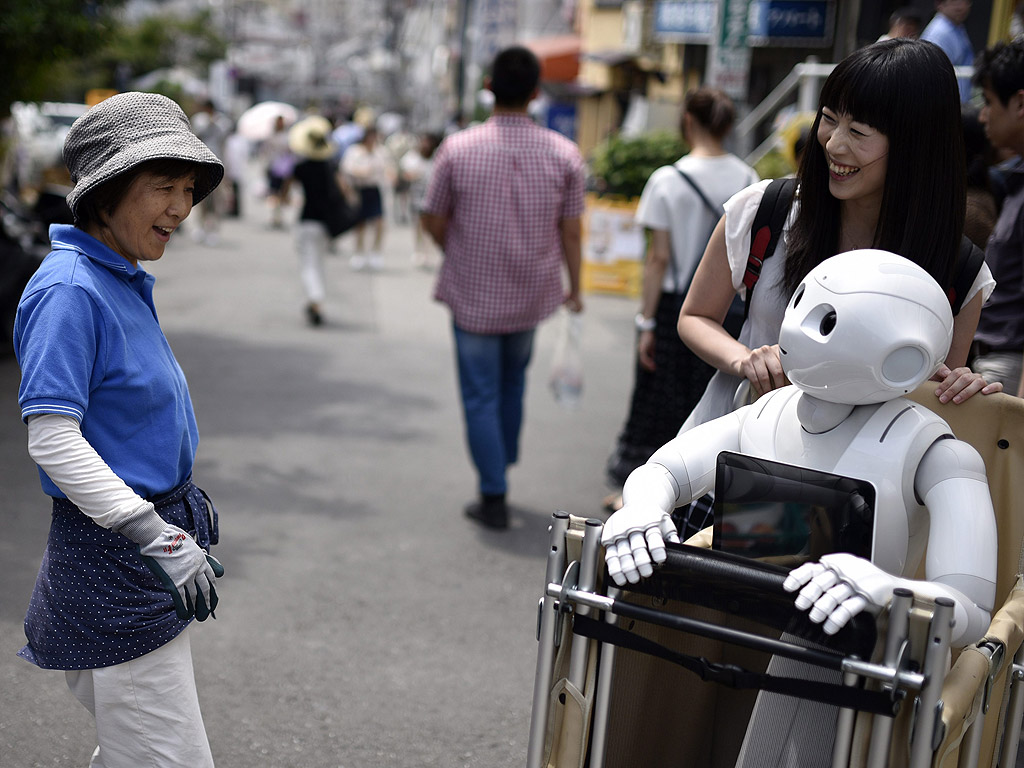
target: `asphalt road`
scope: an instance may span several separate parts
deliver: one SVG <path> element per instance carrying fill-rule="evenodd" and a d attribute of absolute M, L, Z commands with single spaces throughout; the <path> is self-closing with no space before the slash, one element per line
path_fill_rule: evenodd
<path fill-rule="evenodd" d="M 217 247 L 199 245 L 180 233 L 154 271 L 160 320 L 190 383 L 202 439 L 194 478 L 215 500 L 221 516 L 221 544 L 214 550 L 225 566 L 218 620 L 195 625 L 192 642 L 204 716 L 218 768 L 480 766 L 518 768 L 524 764 L 534 675 L 536 607 L 544 579 L 548 521 L 556 508 L 589 517 L 600 513 L 605 458 L 625 415 L 630 388 L 633 299 L 587 296 L 583 335 L 586 382 L 581 408 L 571 412 L 556 404 L 547 386 L 558 320 L 540 326 L 531 370 L 521 462 L 510 474 L 513 527 L 505 532 L 482 531 L 461 515 L 476 486 L 463 441 L 447 310 L 429 299 L 434 275 L 411 265 L 411 229 L 391 228 L 383 272 L 351 273 L 342 254 L 328 262 L 329 295 L 323 328 L 305 326 L 292 235 L 265 227 L 266 213 L 257 205 L 244 220 L 227 222 Z M 0 358 L 0 764 L 14 768 L 87 765 L 95 740 L 90 717 L 67 690 L 61 673 L 40 670 L 14 656 L 24 641 L 21 624 L 46 537 L 49 510 L 27 452 L 17 404 L 18 370 L 13 358 Z"/>

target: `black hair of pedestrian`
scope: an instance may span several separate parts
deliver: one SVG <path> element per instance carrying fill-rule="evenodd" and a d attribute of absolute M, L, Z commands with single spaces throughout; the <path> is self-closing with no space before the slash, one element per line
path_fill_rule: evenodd
<path fill-rule="evenodd" d="M 496 55 L 491 68 L 489 90 L 493 93 L 497 107 L 522 108 L 529 103 L 539 83 L 540 71 L 540 64 L 536 55 L 524 46 L 512 46 L 501 51 Z"/>
<path fill-rule="evenodd" d="M 897 253 L 923 267 L 941 286 L 948 287 L 961 241 L 966 204 L 965 158 L 958 86 L 950 59 L 940 48 L 929 42 L 897 37 L 861 48 L 840 62 L 824 83 L 810 135 L 816 138 L 824 107 L 873 127 L 888 138 L 887 167 L 878 222 L 871 246 Z M 782 283 L 790 296 L 811 269 L 838 251 L 841 221 L 839 200 L 830 194 L 828 160 L 821 145 L 814 139 L 803 154 L 799 168 L 799 210 L 787 240 L 789 254 Z"/>
<path fill-rule="evenodd" d="M 989 169 L 997 160 L 995 151 L 986 134 L 984 125 L 980 121 L 979 116 L 980 112 L 978 108 L 964 105 L 962 116 L 967 172 L 967 187 L 972 188 L 978 188 L 992 192 Z"/>
<path fill-rule="evenodd" d="M 433 132 L 427 132 L 422 135 L 421 147 L 424 151 L 423 154 L 427 159 L 431 158 L 444 139 L 444 135 L 441 133 Z"/>
<path fill-rule="evenodd" d="M 682 112 L 684 116 L 688 114 L 705 130 L 716 139 L 721 140 L 727 135 L 732 128 L 735 120 L 735 107 L 733 102 L 722 90 L 708 87 L 701 87 L 687 93 L 684 99 Z M 681 121 L 682 128 L 685 121 Z"/>
<path fill-rule="evenodd" d="M 185 160 L 170 158 L 157 158 L 140 164 L 89 191 L 78 201 L 77 208 L 76 226 L 84 231 L 94 223 L 103 227 L 127 195 L 135 179 L 144 174 L 149 173 L 159 178 L 175 181 L 197 176 L 206 172 L 202 166 Z"/>
<path fill-rule="evenodd" d="M 912 6 L 904 6 L 896 9 L 890 16 L 889 23 L 890 29 L 900 21 L 909 21 L 917 24 L 919 28 L 923 25 L 923 18 L 921 12 L 916 8 Z"/>
<path fill-rule="evenodd" d="M 1019 39 L 1009 43 L 999 43 L 992 48 L 984 51 L 976 57 L 973 82 L 980 87 L 989 89 L 997 96 L 1003 106 L 1008 105 L 1009 99 L 1018 91 L 1024 89 L 1024 40 Z"/>

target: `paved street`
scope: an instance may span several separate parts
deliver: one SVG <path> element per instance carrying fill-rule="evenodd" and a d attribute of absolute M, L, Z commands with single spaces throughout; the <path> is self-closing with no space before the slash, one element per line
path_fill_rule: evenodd
<path fill-rule="evenodd" d="M 637 302 L 616 297 L 588 296 L 583 333 L 586 385 L 581 409 L 569 412 L 555 403 L 546 385 L 558 323 L 549 321 L 539 330 L 531 372 L 521 462 L 510 474 L 513 526 L 508 532 L 481 531 L 461 515 L 476 486 L 462 438 L 447 309 L 429 300 L 434 275 L 410 265 L 411 229 L 391 228 L 382 273 L 352 273 L 343 254 L 329 260 L 325 327 L 306 327 L 291 234 L 265 228 L 266 213 L 257 204 L 244 221 L 228 221 L 217 247 L 200 246 L 181 233 L 153 270 L 161 322 L 189 380 L 202 438 L 194 479 L 214 498 L 221 516 L 221 544 L 214 549 L 226 568 L 217 620 L 194 625 L 192 641 L 205 719 L 218 768 L 479 766 L 489 768 L 521 768 L 525 757 L 534 669 L 536 607 L 543 583 L 548 519 L 557 507 L 583 516 L 600 513 L 605 457 L 626 412 L 631 376 L 632 319 Z M 21 625 L 46 536 L 50 513 L 26 450 L 17 404 L 18 370 L 13 358 L 0 361 L 0 765 L 13 767 L 86 766 L 95 741 L 89 716 L 67 691 L 62 673 L 41 671 L 14 656 L 24 641 Z"/>

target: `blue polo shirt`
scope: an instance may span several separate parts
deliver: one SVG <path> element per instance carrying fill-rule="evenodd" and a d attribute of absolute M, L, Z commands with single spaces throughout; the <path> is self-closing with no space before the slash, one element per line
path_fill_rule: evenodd
<path fill-rule="evenodd" d="M 18 398 L 24 419 L 36 414 L 54 413 L 74 416 L 81 424 L 83 436 L 120 478 L 143 498 L 167 493 L 189 478 L 198 444 L 198 432 L 186 380 L 159 325 L 151 294 L 156 279 L 83 231 L 65 224 L 50 227 L 51 251 L 27 285 L 18 308 L 14 334 L 15 353 L 23 374 Z M 43 491 L 52 497 L 66 498 L 53 482 L 40 470 Z"/>

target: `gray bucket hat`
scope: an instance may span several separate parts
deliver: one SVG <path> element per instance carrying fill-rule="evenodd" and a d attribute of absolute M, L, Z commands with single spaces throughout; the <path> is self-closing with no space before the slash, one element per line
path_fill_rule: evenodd
<path fill-rule="evenodd" d="M 145 162 L 156 159 L 177 159 L 192 162 L 205 167 L 207 172 L 198 174 L 193 195 L 193 204 L 199 203 L 222 181 L 224 170 L 221 161 L 191 130 L 188 118 L 174 101 L 159 94 L 136 92 L 128 92 L 115 95 L 97 104 L 76 120 L 67 134 L 63 149 L 63 157 L 75 186 L 67 196 L 67 202 L 77 221 L 77 205 L 85 195 L 98 186 Z"/>

